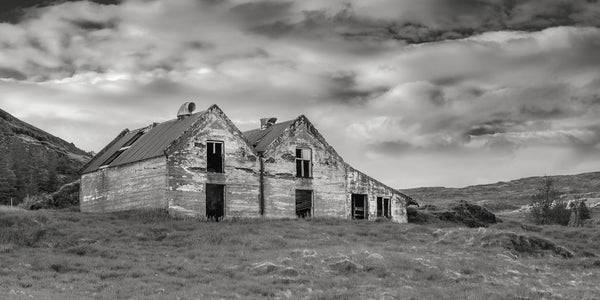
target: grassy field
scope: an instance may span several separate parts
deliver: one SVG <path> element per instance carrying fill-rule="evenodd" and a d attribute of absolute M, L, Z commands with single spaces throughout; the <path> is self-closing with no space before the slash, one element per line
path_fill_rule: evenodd
<path fill-rule="evenodd" d="M 597 211 L 583 229 L 555 226 L 540 227 L 522 223 L 515 215 L 505 217 L 503 222 L 487 228 L 471 229 L 444 224 L 424 225 L 325 219 L 301 220 L 237 220 L 217 223 L 194 220 L 173 220 L 160 211 L 142 211 L 105 214 L 87 214 L 71 211 L 0 211 L 0 299 L 113 299 L 132 298 L 155 299 L 252 299 L 257 298 L 298 299 L 600 299 L 600 235 Z"/>

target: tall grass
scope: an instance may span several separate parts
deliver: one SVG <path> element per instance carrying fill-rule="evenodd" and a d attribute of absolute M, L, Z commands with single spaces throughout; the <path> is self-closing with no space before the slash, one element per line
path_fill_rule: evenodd
<path fill-rule="evenodd" d="M 44 215 L 32 214 L 25 212 L 20 212 L 16 214 L 12 213 L 0 213 L 0 244 L 6 245 L 10 244 L 29 247 L 35 247 L 45 234 L 46 236 L 47 230 L 43 224 L 48 221 L 48 217 Z"/>

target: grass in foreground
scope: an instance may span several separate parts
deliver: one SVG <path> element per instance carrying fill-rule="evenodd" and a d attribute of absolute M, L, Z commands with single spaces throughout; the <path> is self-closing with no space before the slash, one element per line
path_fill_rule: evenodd
<path fill-rule="evenodd" d="M 581 229 L 556 226 L 531 226 L 512 219 L 485 229 L 371 222 L 325 219 L 303 220 L 242 220 L 216 223 L 193 220 L 175 220 L 158 211 L 94 214 L 60 211 L 8 211 L 0 214 L 0 298 L 99 299 L 135 298 L 154 299 L 240 298 L 345 299 L 575 299 L 596 299 L 600 297 L 600 252 L 600 235 L 596 225 Z M 489 241 L 498 236 L 506 237 L 508 233 L 539 237 L 568 248 L 575 256 L 567 259 L 544 249 L 530 252 L 508 247 L 505 241 Z"/>

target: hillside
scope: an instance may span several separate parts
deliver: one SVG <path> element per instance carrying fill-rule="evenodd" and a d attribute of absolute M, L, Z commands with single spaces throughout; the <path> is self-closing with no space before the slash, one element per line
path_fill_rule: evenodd
<path fill-rule="evenodd" d="M 537 187 L 543 179 L 543 177 L 530 177 L 504 182 L 499 182 L 491 184 L 469 186 L 462 188 L 426 187 L 401 190 L 405 193 L 416 199 L 421 204 L 445 205 L 450 203 L 454 203 L 460 200 L 465 200 L 480 204 L 493 211 L 513 210 L 518 208 L 531 202 L 531 197 L 536 191 Z M 595 203 L 600 197 L 600 172 L 593 172 L 574 175 L 549 176 L 554 182 L 557 189 L 568 199 L 578 197 L 586 198 Z"/>
<path fill-rule="evenodd" d="M 74 145 L 20 120 L 0 109 L 0 204 L 9 204 L 11 196 L 18 204 L 25 196 L 44 192 L 48 193 L 56 191 L 61 185 L 77 180 L 79 169 L 90 159 L 90 155 Z"/>

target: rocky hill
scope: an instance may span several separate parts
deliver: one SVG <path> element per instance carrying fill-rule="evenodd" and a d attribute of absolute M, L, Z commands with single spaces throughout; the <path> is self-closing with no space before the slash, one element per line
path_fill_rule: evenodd
<path fill-rule="evenodd" d="M 79 169 L 91 158 L 90 154 L 78 148 L 74 145 L 20 120 L 0 109 L 0 204 L 9 204 L 11 196 L 17 204 L 26 196 L 41 193 L 50 193 L 56 191 L 61 185 L 77 180 Z"/>
<path fill-rule="evenodd" d="M 469 186 L 462 188 L 426 187 L 401 190 L 406 194 L 414 198 L 421 204 L 432 204 L 438 206 L 442 206 L 462 200 L 465 200 L 482 205 L 487 208 L 493 211 L 514 210 L 530 203 L 532 195 L 536 193 L 536 189 L 542 181 L 544 177 L 530 177 L 504 182 L 499 182 L 491 184 Z M 593 172 L 574 175 L 548 176 L 554 180 L 555 186 L 566 199 L 579 197 L 588 198 L 588 204 L 596 204 L 600 198 L 600 172 Z"/>

